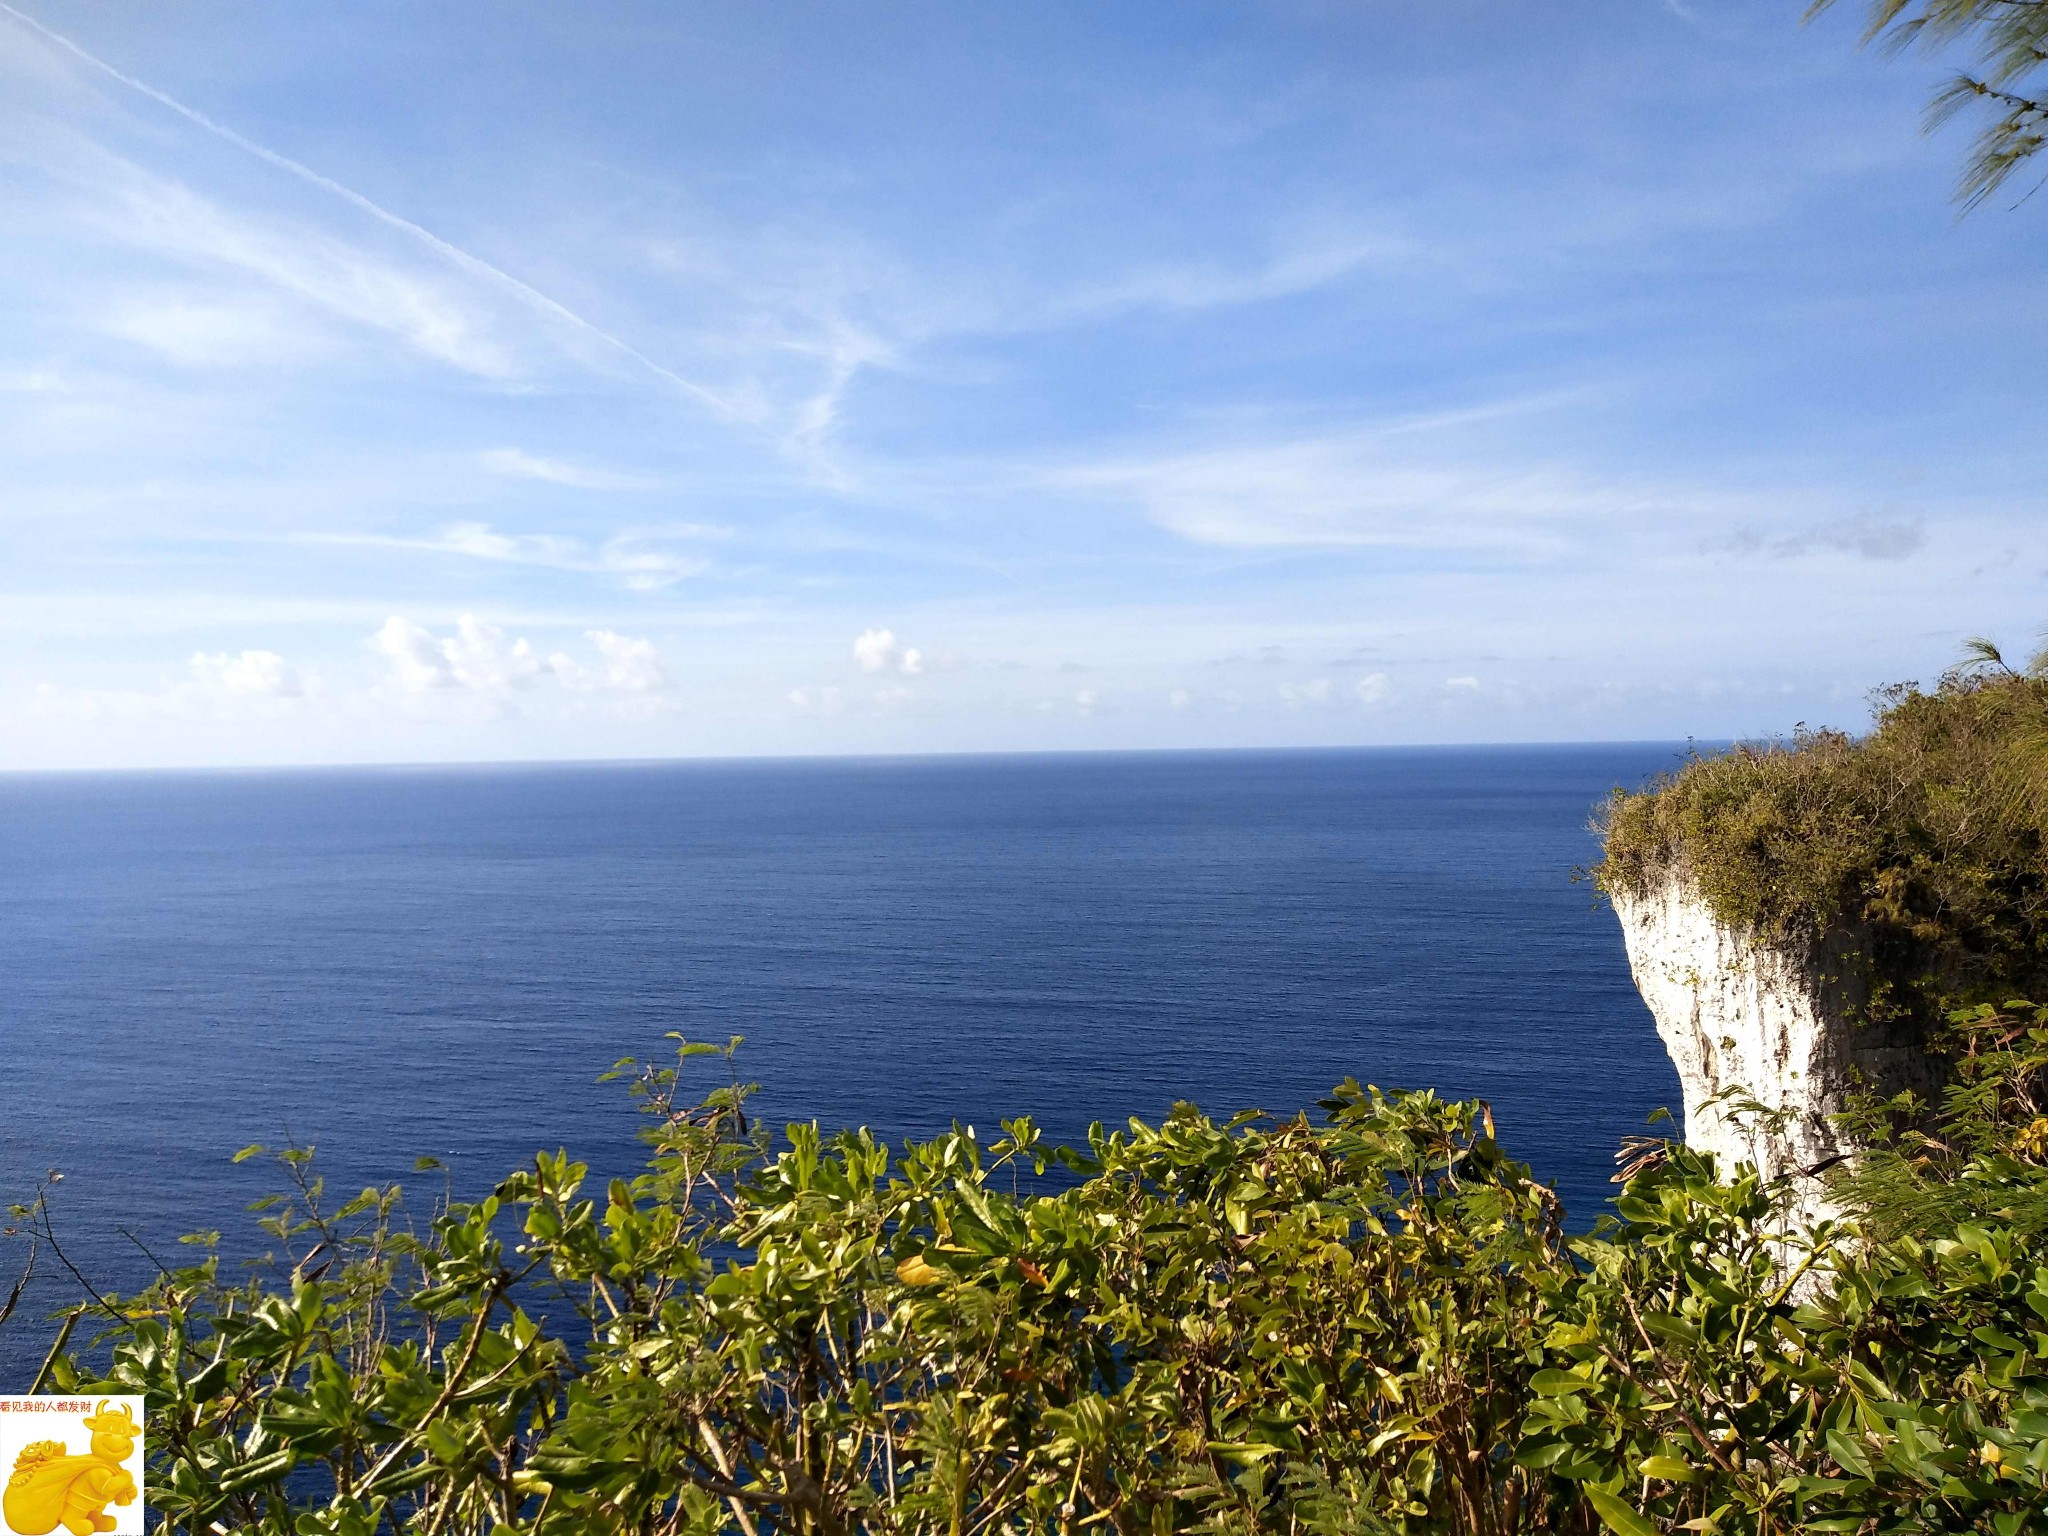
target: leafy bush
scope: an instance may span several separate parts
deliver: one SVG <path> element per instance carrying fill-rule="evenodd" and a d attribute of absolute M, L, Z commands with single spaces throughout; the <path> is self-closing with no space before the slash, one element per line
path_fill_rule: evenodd
<path fill-rule="evenodd" d="M 778 1146 L 747 1125 L 736 1081 L 692 1106 L 680 1088 L 697 1045 L 671 1065 L 630 1071 L 648 1114 L 648 1169 L 596 1192 L 565 1154 L 541 1155 L 481 1203 L 447 1203 L 415 1234 L 396 1188 L 367 1190 L 333 1210 L 304 1150 L 278 1153 L 293 1193 L 264 1218 L 275 1260 L 233 1280 L 213 1250 L 137 1295 L 87 1303 L 97 1345 L 54 1350 L 40 1386 L 146 1395 L 150 1412 L 149 1500 L 176 1531 L 489 1533 L 1418 1532 L 2037 1531 L 2048 1491 L 2048 1270 L 2037 1234 L 2000 1214 L 2048 1191 L 2032 1107 L 2048 1036 L 2033 1014 L 1977 1015 L 1971 1084 L 1950 1102 L 1946 1152 L 1900 1142 L 1885 1187 L 1890 1239 L 1869 1245 L 1834 1227 L 1788 1241 L 1771 1218 L 1779 1191 L 1666 1142 L 1637 1145 L 1614 1218 L 1568 1242 L 1553 1195 L 1498 1147 L 1486 1107 L 1342 1085 L 1317 1120 L 1243 1115 L 1220 1125 L 1190 1108 L 1062 1150 L 1020 1119 L 986 1145 L 964 1128 L 892 1154 L 868 1135 L 794 1126 Z M 1914 1215 L 1922 1193 L 1976 1181 L 2002 1189 L 1938 1232 Z M 20 1216 L 53 1237 L 42 1205 Z"/>
<path fill-rule="evenodd" d="M 1616 792 L 1600 820 L 1605 852 L 1595 877 L 1608 892 L 1639 893 L 1668 878 L 1682 879 L 1734 930 L 1807 941 L 1830 929 L 1854 932 L 1876 1011 L 1913 1015 L 1931 1027 L 1949 1007 L 2048 992 L 2048 825 L 2041 788 L 2041 745 L 2048 726 L 2048 676 L 2007 671 L 2002 664 L 1952 672 L 1932 694 L 1901 686 L 1882 693 L 1877 724 L 1867 737 L 1803 729 L 1789 742 L 1739 746 L 1727 754 L 1697 757 L 1640 793 Z"/>

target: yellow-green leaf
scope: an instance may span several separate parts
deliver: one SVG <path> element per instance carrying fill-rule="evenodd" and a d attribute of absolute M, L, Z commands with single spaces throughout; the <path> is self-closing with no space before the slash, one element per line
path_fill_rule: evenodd
<path fill-rule="evenodd" d="M 947 1272 L 931 1264 L 920 1255 L 913 1255 L 901 1261 L 896 1268 L 898 1281 L 911 1286 L 928 1286 L 941 1283 L 948 1278 Z"/>

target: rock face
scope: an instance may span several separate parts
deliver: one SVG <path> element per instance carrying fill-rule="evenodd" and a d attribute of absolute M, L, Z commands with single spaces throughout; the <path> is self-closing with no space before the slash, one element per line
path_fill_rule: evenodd
<path fill-rule="evenodd" d="M 1614 892 L 1634 978 L 1682 1081 L 1687 1144 L 1716 1154 L 1725 1175 L 1742 1162 L 1754 1163 L 1766 1177 L 1795 1174 L 1794 1217 L 1808 1222 L 1834 1213 L 1811 1169 L 1854 1151 L 1828 1117 L 1846 1107 L 1857 1080 L 1885 1097 L 1907 1089 L 1932 1097 L 1941 1082 L 1936 1065 L 1910 1029 L 1852 1023 L 1866 996 L 1848 959 L 1858 947 L 1854 933 L 1834 934 L 1812 945 L 1767 944 L 1723 926 L 1682 880 L 1672 879 L 1641 894 Z"/>

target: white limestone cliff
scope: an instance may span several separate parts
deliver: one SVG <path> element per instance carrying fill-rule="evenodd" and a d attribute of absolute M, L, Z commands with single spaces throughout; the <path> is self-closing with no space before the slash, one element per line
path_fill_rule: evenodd
<path fill-rule="evenodd" d="M 1938 1084 L 1934 1063 L 1910 1031 L 1854 1022 L 1864 994 L 1850 963 L 1857 936 L 1845 933 L 1807 944 L 1768 943 L 1725 927 L 1682 879 L 1673 877 L 1639 893 L 1613 892 L 1634 978 L 1682 1081 L 1686 1144 L 1715 1154 L 1725 1175 L 1749 1161 L 1767 1177 L 1795 1175 L 1793 1216 L 1807 1222 L 1834 1214 L 1815 1170 L 1854 1152 L 1829 1116 L 1846 1107 L 1857 1080 L 1885 1096 L 1909 1088 L 1928 1096 Z"/>

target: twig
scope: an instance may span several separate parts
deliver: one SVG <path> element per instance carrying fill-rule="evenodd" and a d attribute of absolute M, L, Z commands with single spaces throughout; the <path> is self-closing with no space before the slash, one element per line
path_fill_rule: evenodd
<path fill-rule="evenodd" d="M 697 1419 L 698 1427 L 720 1475 L 729 1479 L 732 1475 L 732 1469 L 722 1443 L 708 1420 L 700 1414 Z M 727 1502 L 746 1536 L 758 1536 L 757 1530 L 742 1503 L 728 1495 Z"/>
<path fill-rule="evenodd" d="M 511 1278 L 502 1272 L 494 1276 L 487 1289 L 484 1304 L 477 1317 L 458 1363 L 448 1374 L 441 1390 L 434 1401 L 421 1416 L 417 1427 L 400 1438 L 360 1481 L 360 1486 L 373 1486 L 408 1449 L 416 1438 L 452 1401 L 479 1347 L 490 1317 Z"/>
<path fill-rule="evenodd" d="M 82 1304 L 68 1312 L 50 1349 L 27 1389 L 28 1395 L 34 1395 L 40 1391 L 69 1339 L 84 1308 Z"/>
<path fill-rule="evenodd" d="M 171 1278 L 171 1272 L 144 1243 L 125 1227 L 117 1226 L 115 1230 L 145 1254 L 164 1278 Z"/>
<path fill-rule="evenodd" d="M 31 1229 L 29 1256 L 21 1276 L 12 1289 L 4 1305 L 0 1307 L 0 1325 L 4 1325 L 13 1313 L 31 1281 L 33 1276 L 40 1243 L 40 1234 Z"/>
<path fill-rule="evenodd" d="M 118 1322 L 127 1323 L 129 1318 L 103 1296 L 71 1261 L 55 1238 L 51 1216 L 46 1205 L 39 1199 L 38 1208 L 42 1223 L 41 1230 L 43 1238 L 66 1269 L 99 1307 Z"/>

